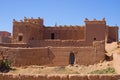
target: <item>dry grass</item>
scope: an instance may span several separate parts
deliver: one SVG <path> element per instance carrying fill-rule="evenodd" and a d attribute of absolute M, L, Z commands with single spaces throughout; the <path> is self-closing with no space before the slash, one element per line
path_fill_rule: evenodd
<path fill-rule="evenodd" d="M 87 74 L 93 71 L 98 70 L 105 69 L 112 66 L 112 62 L 102 62 L 104 63 L 100 63 L 92 65 L 87 66 L 81 65 L 82 66 L 78 65 L 70 66 L 71 65 L 68 66 L 51 67 L 41 66 L 37 66 L 33 65 L 35 66 L 20 67 L 13 67 L 13 71 L 12 69 L 9 73 L 18 74 Z"/>

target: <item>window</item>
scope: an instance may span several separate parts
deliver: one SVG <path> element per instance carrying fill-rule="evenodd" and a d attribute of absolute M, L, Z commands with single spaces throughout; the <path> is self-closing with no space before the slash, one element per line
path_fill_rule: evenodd
<path fill-rule="evenodd" d="M 93 39 L 96 40 L 96 38 Z"/>
<path fill-rule="evenodd" d="M 51 39 L 54 39 L 54 33 L 51 33 Z"/>
<path fill-rule="evenodd" d="M 23 37 L 24 36 L 19 36 L 19 41 L 22 41 Z"/>
<path fill-rule="evenodd" d="M 31 40 L 34 40 L 34 37 L 32 37 Z"/>

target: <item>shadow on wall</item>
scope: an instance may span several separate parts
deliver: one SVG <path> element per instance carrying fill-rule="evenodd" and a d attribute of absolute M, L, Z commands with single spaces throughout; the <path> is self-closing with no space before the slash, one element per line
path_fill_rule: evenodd
<path fill-rule="evenodd" d="M 53 59 L 54 61 L 55 56 L 49 46 L 48 48 L 48 55 L 49 61 L 49 65 L 53 64 Z"/>

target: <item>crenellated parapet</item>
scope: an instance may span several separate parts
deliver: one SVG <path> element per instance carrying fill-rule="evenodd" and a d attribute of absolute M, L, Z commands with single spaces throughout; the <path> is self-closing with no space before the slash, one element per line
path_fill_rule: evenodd
<path fill-rule="evenodd" d="M 35 20 L 32 16 L 31 18 L 24 17 L 24 20 L 16 21 L 14 18 L 13 21 L 14 26 L 15 24 L 20 25 L 27 24 L 31 24 L 43 26 L 44 19 L 43 21 L 43 19 L 39 17 L 36 19 Z"/>
<path fill-rule="evenodd" d="M 84 30 L 84 27 L 86 26 L 82 26 L 74 25 L 76 26 L 71 25 L 67 26 L 69 25 L 60 26 L 62 25 L 58 26 L 51 26 L 53 27 L 49 26 L 51 27 L 46 27 L 47 29 L 52 30 Z"/>
<path fill-rule="evenodd" d="M 106 24 L 106 21 L 104 17 L 102 20 L 96 20 L 96 18 L 92 19 L 94 20 L 90 20 L 87 18 L 86 17 L 84 22 L 87 24 Z"/>

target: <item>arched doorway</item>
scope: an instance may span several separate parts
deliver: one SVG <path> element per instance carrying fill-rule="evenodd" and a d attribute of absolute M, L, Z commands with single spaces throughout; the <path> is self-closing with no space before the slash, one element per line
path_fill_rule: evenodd
<path fill-rule="evenodd" d="M 74 65 L 75 60 L 75 56 L 73 52 L 71 52 L 69 58 L 69 63 L 70 65 Z"/>

